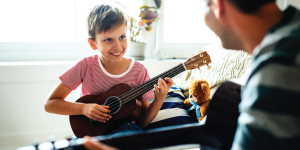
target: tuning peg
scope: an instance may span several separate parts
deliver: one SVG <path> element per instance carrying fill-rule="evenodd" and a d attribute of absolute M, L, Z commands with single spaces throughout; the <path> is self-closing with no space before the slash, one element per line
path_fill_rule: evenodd
<path fill-rule="evenodd" d="M 202 53 L 203 51 L 204 50 L 200 50 L 199 52 L 198 50 L 198 54 Z"/>
<path fill-rule="evenodd" d="M 203 73 L 202 72 L 202 71 L 199 66 L 198 71 L 199 69 L 199 74 Z"/>
<path fill-rule="evenodd" d="M 194 54 L 189 55 L 192 57 L 193 57 L 196 55 Z"/>
<path fill-rule="evenodd" d="M 207 64 L 207 70 L 209 70 L 213 67 Z"/>
<path fill-rule="evenodd" d="M 35 139 L 32 141 L 32 145 L 36 148 L 34 149 L 38 150 L 38 147 L 40 143 L 40 140 L 39 139 Z"/>

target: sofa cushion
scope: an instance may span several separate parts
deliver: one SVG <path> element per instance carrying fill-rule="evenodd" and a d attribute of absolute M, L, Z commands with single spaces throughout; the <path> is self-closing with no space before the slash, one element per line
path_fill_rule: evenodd
<path fill-rule="evenodd" d="M 244 74 L 251 64 L 252 62 L 252 56 L 249 54 L 243 51 L 239 50 L 234 50 L 224 49 L 219 43 L 215 44 L 208 45 L 202 48 L 202 50 L 207 52 L 210 56 L 212 62 L 210 65 L 212 68 L 209 70 L 207 70 L 207 66 L 204 66 L 200 68 L 203 71 L 199 71 L 198 69 L 189 70 L 184 72 L 180 79 L 175 81 L 173 85 L 174 86 L 182 88 L 184 91 L 184 95 L 188 97 L 188 94 L 189 84 L 192 79 L 199 79 L 201 78 L 207 80 L 210 86 L 210 88 L 212 88 L 227 80 L 235 78 L 239 78 Z"/>

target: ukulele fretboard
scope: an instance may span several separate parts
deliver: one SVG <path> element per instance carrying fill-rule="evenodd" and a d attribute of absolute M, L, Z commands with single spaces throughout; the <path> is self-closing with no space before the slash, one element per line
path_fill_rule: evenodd
<path fill-rule="evenodd" d="M 161 78 L 163 79 L 167 77 L 170 78 L 172 78 L 182 72 L 186 70 L 183 64 L 180 64 L 176 66 L 154 77 L 140 85 L 120 95 L 119 97 L 121 100 L 123 104 L 124 104 L 142 95 L 152 89 L 153 89 L 154 85 L 158 83 L 158 79 Z"/>

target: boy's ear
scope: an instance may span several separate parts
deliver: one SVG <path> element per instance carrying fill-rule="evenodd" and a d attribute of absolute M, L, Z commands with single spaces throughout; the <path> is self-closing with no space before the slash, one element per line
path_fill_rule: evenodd
<path fill-rule="evenodd" d="M 88 42 L 90 46 L 93 50 L 96 50 L 97 48 L 94 43 L 94 41 L 90 38 L 88 38 Z"/>

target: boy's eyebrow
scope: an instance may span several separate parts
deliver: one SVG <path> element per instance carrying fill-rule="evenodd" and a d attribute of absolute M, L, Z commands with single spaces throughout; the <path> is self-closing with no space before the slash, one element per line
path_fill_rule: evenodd
<path fill-rule="evenodd" d="M 112 36 L 108 35 L 103 35 L 103 38 L 110 38 Z M 127 33 L 125 32 L 120 35 L 125 35 Z"/>

